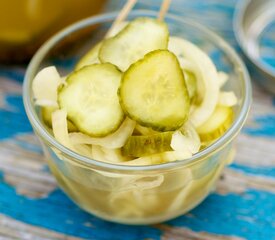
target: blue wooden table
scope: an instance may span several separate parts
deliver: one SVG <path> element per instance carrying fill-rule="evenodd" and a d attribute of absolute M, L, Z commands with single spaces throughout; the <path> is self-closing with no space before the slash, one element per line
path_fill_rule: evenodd
<path fill-rule="evenodd" d="M 41 149 L 33 133 L 23 108 L 22 97 L 22 83 L 26 67 L 0 67 L 0 239 L 35 239 L 39 240 L 60 239 L 129 239 L 133 240 L 148 239 L 237 239 L 267 240 L 275 239 L 275 98 L 254 84 L 254 101 L 248 121 L 237 141 L 237 154 L 234 163 L 225 170 L 218 184 L 217 190 L 195 209 L 185 215 L 171 221 L 152 226 L 128 226 L 106 222 L 86 213 L 77 207 L 57 186 L 44 161 Z M 221 35 L 233 46 L 239 51 L 232 30 L 232 19 L 236 0 L 174 0 L 170 11 L 179 15 L 189 17 L 208 26 Z M 140 0 L 136 8 L 158 9 L 159 0 Z M 274 30 L 272 35 L 268 36 L 266 49 L 274 52 L 275 42 Z M 124 1 L 111 1 L 106 9 L 118 10 Z M 271 59 L 271 64 L 275 65 L 275 61 Z"/>

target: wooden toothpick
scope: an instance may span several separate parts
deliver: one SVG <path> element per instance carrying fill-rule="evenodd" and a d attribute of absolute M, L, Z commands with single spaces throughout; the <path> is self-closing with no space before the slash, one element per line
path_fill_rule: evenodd
<path fill-rule="evenodd" d="M 136 3 L 138 1 L 136 0 L 128 0 L 120 12 L 117 17 L 108 31 L 106 35 L 107 38 L 109 35 L 116 26 L 120 23 L 125 20 L 129 13 L 132 9 Z"/>
<path fill-rule="evenodd" d="M 167 12 L 169 8 L 171 1 L 172 0 L 163 0 L 161 8 L 158 16 L 158 20 L 162 21 L 164 19 L 165 15 Z"/>

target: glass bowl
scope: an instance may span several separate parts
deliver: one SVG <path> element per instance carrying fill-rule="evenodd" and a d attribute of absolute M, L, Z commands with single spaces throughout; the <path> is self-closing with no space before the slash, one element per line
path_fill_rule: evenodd
<path fill-rule="evenodd" d="M 224 89 L 234 91 L 238 99 L 238 103 L 235 107 L 235 118 L 233 124 L 224 135 L 211 145 L 196 154 L 192 158 L 163 164 L 147 166 L 131 166 L 119 165 L 93 160 L 80 155 L 70 150 L 58 143 L 40 119 L 40 109 L 34 105 L 33 96 L 31 89 L 32 81 L 36 73 L 43 68 L 54 64 L 62 75 L 66 75 L 72 71 L 74 65 L 82 55 L 102 38 L 117 15 L 117 13 L 109 13 L 87 19 L 70 26 L 53 37 L 40 48 L 33 58 L 26 72 L 23 91 L 25 108 L 30 121 L 36 134 L 41 141 L 49 167 L 56 178 L 60 186 L 69 197 L 83 209 L 99 217 L 110 221 L 128 224 L 149 224 L 156 223 L 171 219 L 183 214 L 195 207 L 215 188 L 215 184 L 225 165 L 231 162 L 234 154 L 233 141 L 241 129 L 247 116 L 251 101 L 251 91 L 250 78 L 244 65 L 231 47 L 223 40 L 205 27 L 186 19 L 172 15 L 167 15 L 166 19 L 171 35 L 183 37 L 195 43 L 209 55 L 215 63 L 218 69 L 226 72 L 230 77 Z M 143 16 L 150 17 L 156 17 L 158 12 L 146 11 L 134 11 L 128 16 L 128 20 Z"/>

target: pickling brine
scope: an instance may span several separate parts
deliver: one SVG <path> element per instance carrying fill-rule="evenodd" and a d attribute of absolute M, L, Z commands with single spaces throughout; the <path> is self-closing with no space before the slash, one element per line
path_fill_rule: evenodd
<path fill-rule="evenodd" d="M 60 144 L 49 144 L 45 141 L 44 150 L 50 168 L 62 188 L 81 208 L 106 220 L 129 224 L 150 224 L 164 221 L 185 213 L 196 206 L 213 190 L 224 167 L 232 161 L 234 153 L 232 141 L 236 134 L 230 133 L 237 119 L 242 98 L 231 83 L 239 84 L 227 69 L 215 64 L 207 50 L 209 46 L 203 48 L 184 35 L 171 30 L 165 22 L 148 17 L 140 17 L 118 24 L 105 38 L 93 43 L 88 51 L 78 58 L 75 65 L 65 74 L 53 65 L 44 65 L 32 80 L 32 99 L 44 128 L 49 132 L 52 141 Z M 193 31 L 197 28 L 187 25 Z M 201 30 L 196 29 L 197 34 L 201 34 Z"/>
<path fill-rule="evenodd" d="M 0 62 L 11 62 L 28 60 L 37 48 L 49 37 L 62 28 L 78 20 L 95 14 L 101 11 L 103 6 L 104 6 L 105 0 L 98 1 L 92 0 L 16 0 L 8 1 L 2 0 L 0 3 L 1 14 L 0 15 Z"/>

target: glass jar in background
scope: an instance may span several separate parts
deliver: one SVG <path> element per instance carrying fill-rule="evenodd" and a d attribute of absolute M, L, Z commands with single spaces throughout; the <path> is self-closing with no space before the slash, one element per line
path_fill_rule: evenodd
<path fill-rule="evenodd" d="M 2 0 L 0 3 L 1 14 L 0 15 L 0 62 L 2 63 L 21 62 L 28 61 L 38 47 L 49 37 L 62 28 L 76 21 L 95 14 L 99 13 L 102 9 L 106 1 L 104 0 L 57 0 L 18 0 L 6 1 Z"/>

